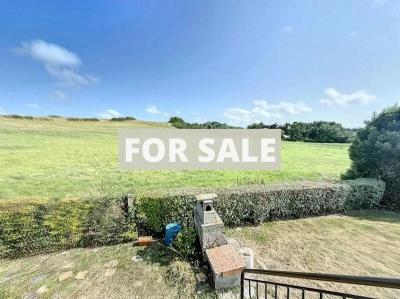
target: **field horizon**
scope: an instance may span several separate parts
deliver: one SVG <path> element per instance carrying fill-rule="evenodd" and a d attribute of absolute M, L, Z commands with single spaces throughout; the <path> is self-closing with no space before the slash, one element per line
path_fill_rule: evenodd
<path fill-rule="evenodd" d="M 280 171 L 226 171 L 222 170 L 200 171 L 132 171 L 128 172 L 118 169 L 118 128 L 172 128 L 168 123 L 143 121 L 69 121 L 65 118 L 55 117 L 28 119 L 17 119 L 0 117 L 0 138 L 2 142 L 0 146 L 1 163 L 0 186 L 0 198 L 56 197 L 57 198 L 117 194 L 137 191 L 184 187 L 206 187 L 270 183 L 286 181 L 313 180 L 338 181 L 342 173 L 351 165 L 348 155 L 348 144 L 288 142 L 284 140 L 282 148 L 282 166 Z"/>

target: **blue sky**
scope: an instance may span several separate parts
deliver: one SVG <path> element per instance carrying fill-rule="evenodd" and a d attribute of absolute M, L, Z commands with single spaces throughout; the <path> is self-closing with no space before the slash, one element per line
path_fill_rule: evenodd
<path fill-rule="evenodd" d="M 334 120 L 350 127 L 359 126 L 373 113 L 400 101 L 400 2 L 395 0 L 291 1 L 123 1 L 0 1 L 0 114 L 13 113 L 32 115 L 46 115 L 53 114 L 69 116 L 104 117 L 131 115 L 140 119 L 166 121 L 170 115 L 179 115 L 189 121 L 215 120 L 242 125 L 258 121 L 267 123 L 293 121 Z"/>

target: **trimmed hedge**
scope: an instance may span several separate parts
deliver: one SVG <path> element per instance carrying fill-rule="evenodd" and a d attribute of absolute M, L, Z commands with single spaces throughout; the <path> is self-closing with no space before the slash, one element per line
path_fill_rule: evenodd
<path fill-rule="evenodd" d="M 83 247 L 112 244 L 118 243 L 136 238 L 136 229 L 127 212 L 122 199 L 101 199 L 76 199 L 56 200 L 52 199 L 26 200 L 6 200 L 0 201 L 0 257 L 15 257 L 78 247 Z"/>
<path fill-rule="evenodd" d="M 352 181 L 345 181 L 338 183 L 314 182 L 307 182 L 284 184 L 245 186 L 228 188 L 206 189 L 184 189 L 153 193 L 140 194 L 136 198 L 138 227 L 152 232 L 161 233 L 165 225 L 171 222 L 177 222 L 186 227 L 193 226 L 193 209 L 196 203 L 195 195 L 201 193 L 214 192 L 218 194 L 218 198 L 214 203 L 214 207 L 221 217 L 226 226 L 235 226 L 247 224 L 254 224 L 270 220 L 306 217 L 346 211 L 354 209 L 368 209 L 377 207 L 385 190 L 384 182 L 373 179 L 359 179 Z"/>
<path fill-rule="evenodd" d="M 193 227 L 193 210 L 196 203 L 195 194 L 213 192 L 218 193 L 218 198 L 213 205 L 227 226 L 233 226 L 258 223 L 263 221 L 290 218 L 296 218 L 340 212 L 352 209 L 365 209 L 377 207 L 385 190 L 385 183 L 370 178 L 338 183 L 308 182 L 284 184 L 247 186 L 211 189 L 181 189 L 163 192 L 137 194 L 134 200 L 134 207 L 128 211 L 127 197 L 117 198 L 73 199 L 57 200 L 53 199 L 27 200 L 0 200 L 0 258 L 28 255 L 72 248 L 112 244 L 132 240 L 137 237 L 136 225 L 141 230 L 155 234 L 163 232 L 165 225 L 171 222 L 178 222 L 185 228 Z M 187 234 L 181 236 L 184 240 L 193 234 L 187 229 Z"/>

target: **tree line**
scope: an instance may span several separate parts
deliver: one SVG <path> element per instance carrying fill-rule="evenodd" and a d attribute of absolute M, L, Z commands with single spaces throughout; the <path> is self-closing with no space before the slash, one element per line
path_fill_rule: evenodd
<path fill-rule="evenodd" d="M 247 126 L 247 129 L 281 129 L 282 135 L 282 139 L 286 140 L 295 141 L 326 143 L 349 143 L 353 141 L 357 130 L 345 128 L 340 124 L 335 122 L 315 121 L 310 123 L 300 122 L 287 123 L 280 125 L 276 123 L 269 125 L 262 122 L 252 124 Z M 214 121 L 210 121 L 203 123 L 193 123 L 185 122 L 181 117 L 170 117 L 169 123 L 173 126 L 177 128 L 204 129 L 225 129 L 242 128 L 240 127 L 236 127 Z"/>

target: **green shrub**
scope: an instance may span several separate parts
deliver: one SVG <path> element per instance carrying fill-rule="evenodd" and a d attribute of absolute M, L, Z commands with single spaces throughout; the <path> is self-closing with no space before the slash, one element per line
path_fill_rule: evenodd
<path fill-rule="evenodd" d="M 219 195 L 214 205 L 226 226 L 233 226 L 256 223 L 275 219 L 296 218 L 333 213 L 353 209 L 375 208 L 379 203 L 385 190 L 385 185 L 382 181 L 371 179 L 361 179 L 336 183 L 312 182 L 297 183 L 210 189 L 205 188 L 193 189 L 180 189 L 161 192 L 136 194 L 133 209 L 128 209 L 126 198 L 103 198 L 69 199 L 57 200 L 53 199 L 7 200 L 0 201 L 0 258 L 28 255 L 84 246 L 94 246 L 112 244 L 132 240 L 137 237 L 136 227 L 154 234 L 161 234 L 166 224 L 173 222 L 179 222 L 184 228 L 173 244 L 189 260 L 194 253 L 195 235 L 193 219 L 193 211 L 196 203 L 195 194 L 213 192 Z"/>
<path fill-rule="evenodd" d="M 110 119 L 110 121 L 132 121 L 136 120 L 136 118 L 129 116 L 125 117 L 115 117 Z"/>
<path fill-rule="evenodd" d="M 3 115 L 2 117 L 6 118 L 19 119 L 23 119 L 32 120 L 35 118 L 32 116 L 27 116 L 15 114 L 11 114 L 9 115 Z"/>
<path fill-rule="evenodd" d="M 386 182 L 386 191 L 383 198 L 383 204 L 396 208 L 400 208 L 400 107 L 396 105 L 385 110 L 379 114 L 374 114 L 371 120 L 366 123 L 366 127 L 358 131 L 356 138 L 350 147 L 349 151 L 352 165 L 343 178 L 351 179 L 361 177 L 372 177 L 379 178 Z"/>
<path fill-rule="evenodd" d="M 123 199 L 101 199 L 95 199 L 35 200 L 6 200 L 0 201 L 0 257 L 15 257 L 71 248 L 75 247 L 113 244 L 137 238 L 135 224 L 130 221 L 123 207 Z"/>
<path fill-rule="evenodd" d="M 186 227 L 178 233 L 173 243 L 174 248 L 186 259 L 189 260 L 193 259 L 196 255 L 196 246 L 197 232 L 194 227 Z"/>
<path fill-rule="evenodd" d="M 66 119 L 68 120 L 66 121 L 89 121 L 98 122 L 101 121 L 97 118 L 80 118 L 74 117 L 70 117 Z"/>
<path fill-rule="evenodd" d="M 210 189 L 205 188 L 173 190 L 153 193 L 139 194 L 136 200 L 140 226 L 152 232 L 162 232 L 165 225 L 171 222 L 177 222 L 186 227 L 193 227 L 193 210 L 196 203 L 195 195 L 200 193 L 215 192 L 219 196 L 213 205 L 227 226 L 236 226 L 246 224 L 252 224 L 270 220 L 305 217 L 339 212 L 352 209 L 373 208 L 379 204 L 386 186 L 382 181 L 371 179 L 354 180 L 337 183 L 315 182 L 306 182 L 285 184 L 242 186 L 238 187 Z"/>

